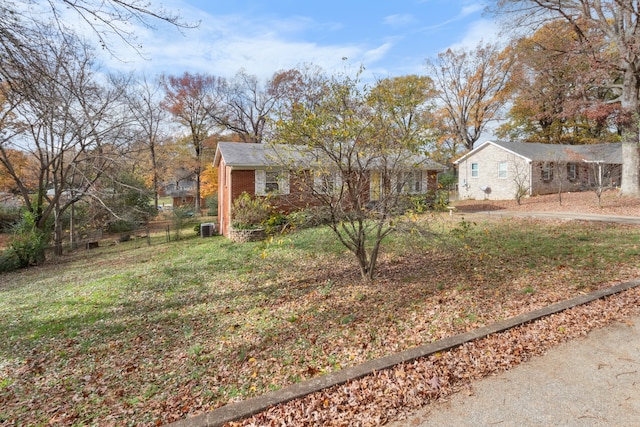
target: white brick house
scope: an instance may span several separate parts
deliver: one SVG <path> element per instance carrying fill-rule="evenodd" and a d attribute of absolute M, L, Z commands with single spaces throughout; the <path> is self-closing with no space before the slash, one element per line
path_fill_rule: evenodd
<path fill-rule="evenodd" d="M 619 186 L 622 164 L 621 143 L 582 145 L 569 145 L 500 141 L 489 140 L 481 144 L 454 162 L 458 169 L 458 178 L 459 198 L 464 199 L 477 199 L 506 200 L 515 198 L 518 190 L 522 190 L 525 196 L 547 194 L 562 191 L 584 191 L 601 184 L 606 187 Z"/>

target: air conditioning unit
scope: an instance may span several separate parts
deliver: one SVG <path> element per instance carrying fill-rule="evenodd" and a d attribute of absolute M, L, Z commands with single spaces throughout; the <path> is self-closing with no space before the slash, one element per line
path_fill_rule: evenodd
<path fill-rule="evenodd" d="M 202 238 L 215 236 L 216 232 L 216 224 L 214 223 L 202 223 L 200 226 L 200 233 Z"/>

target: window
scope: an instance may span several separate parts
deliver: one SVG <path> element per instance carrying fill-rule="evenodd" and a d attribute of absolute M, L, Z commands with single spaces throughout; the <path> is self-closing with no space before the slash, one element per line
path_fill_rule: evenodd
<path fill-rule="evenodd" d="M 279 190 L 279 179 L 278 172 L 272 171 L 266 171 L 265 184 L 265 192 L 267 193 L 278 192 Z"/>
<path fill-rule="evenodd" d="M 478 163 L 472 163 L 471 166 L 471 177 L 476 178 L 479 176 L 479 167 Z"/>
<path fill-rule="evenodd" d="M 317 173 L 314 177 L 314 191 L 319 194 L 332 194 L 342 185 L 339 173 L 335 172 L 329 172 L 323 171 Z"/>
<path fill-rule="evenodd" d="M 498 164 L 498 178 L 506 179 L 507 178 L 508 166 L 507 162 L 501 162 L 499 163 Z"/>
<path fill-rule="evenodd" d="M 571 181 L 575 181 L 577 178 L 577 165 L 574 163 L 568 163 L 567 166 L 567 178 Z"/>
<path fill-rule="evenodd" d="M 287 172 L 272 170 L 255 170 L 255 194 L 262 196 L 272 193 L 285 194 L 289 194 L 289 175 Z"/>
<path fill-rule="evenodd" d="M 542 180 L 546 182 L 549 182 L 553 180 L 553 172 L 552 163 L 548 162 L 544 162 L 542 166 Z"/>
<path fill-rule="evenodd" d="M 397 180 L 394 180 L 395 184 L 395 189 L 398 194 L 413 194 L 420 193 L 422 188 L 422 175 L 421 171 L 402 172 L 397 173 Z"/>
<path fill-rule="evenodd" d="M 421 171 L 413 171 L 405 174 L 405 185 L 406 190 L 410 193 L 420 193 L 422 190 L 422 175 Z"/>

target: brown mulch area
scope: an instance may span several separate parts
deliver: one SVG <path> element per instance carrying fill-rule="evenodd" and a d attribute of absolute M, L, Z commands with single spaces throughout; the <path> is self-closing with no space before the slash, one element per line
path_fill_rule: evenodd
<path fill-rule="evenodd" d="M 640 199 L 621 196 L 617 190 L 610 190 L 603 193 L 601 197 L 600 206 L 598 204 L 598 198 L 594 192 L 582 192 L 542 195 L 522 199 L 519 206 L 515 200 L 503 200 L 499 201 L 487 200 L 463 200 L 452 202 L 452 205 L 456 206 L 458 212 L 498 211 L 502 210 L 520 212 L 568 212 L 610 215 L 633 216 L 640 216 Z"/>

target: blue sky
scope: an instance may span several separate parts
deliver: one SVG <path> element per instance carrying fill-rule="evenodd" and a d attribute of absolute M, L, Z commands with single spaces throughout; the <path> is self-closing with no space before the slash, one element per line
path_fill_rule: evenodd
<path fill-rule="evenodd" d="M 491 19 L 483 14 L 484 2 L 469 0 L 325 0 L 321 1 L 313 0 L 164 0 L 163 5 L 169 10 L 178 11 L 186 21 L 201 21 L 198 28 L 184 30 L 184 35 L 169 26 L 160 25 L 154 30 L 138 28 L 136 32 L 148 60 L 144 60 L 127 50 L 120 51 L 119 56 L 127 59 L 127 63 L 119 62 L 107 57 L 102 59 L 108 67 L 124 70 L 142 70 L 151 75 L 161 73 L 180 74 L 184 71 L 206 73 L 229 78 L 241 68 L 262 78 L 267 78 L 279 70 L 292 68 L 303 63 L 314 63 L 328 71 L 342 70 L 346 64 L 353 67 L 365 66 L 367 76 L 382 77 L 425 73 L 424 61 L 449 48 L 474 47 L 480 40 L 489 41 L 496 38 L 497 27 Z"/>

